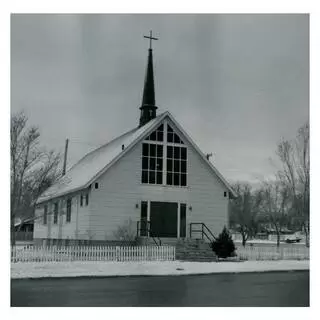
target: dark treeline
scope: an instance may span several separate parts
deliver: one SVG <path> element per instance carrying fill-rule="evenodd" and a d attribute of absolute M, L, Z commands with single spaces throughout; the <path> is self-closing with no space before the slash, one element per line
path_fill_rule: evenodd
<path fill-rule="evenodd" d="M 39 144 L 40 135 L 39 128 L 34 126 L 29 126 L 27 116 L 22 112 L 11 115 L 10 137 L 11 173 L 11 188 L 10 193 L 11 199 L 10 208 L 11 214 L 10 218 L 11 224 L 11 244 L 15 245 L 15 230 L 14 225 L 17 218 L 22 222 L 27 219 L 33 219 L 36 201 L 42 192 L 50 186 L 62 174 L 59 166 L 60 162 L 60 154 L 52 150 L 47 150 Z"/>

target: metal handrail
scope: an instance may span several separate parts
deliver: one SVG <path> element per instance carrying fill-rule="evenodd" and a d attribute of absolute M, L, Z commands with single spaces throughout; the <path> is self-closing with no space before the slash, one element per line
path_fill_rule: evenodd
<path fill-rule="evenodd" d="M 152 232 L 151 227 L 149 230 L 149 235 L 150 235 L 157 246 L 161 246 L 161 239 L 157 236 L 155 236 Z M 157 241 L 154 239 L 157 238 L 159 242 L 158 244 Z"/>
<path fill-rule="evenodd" d="M 161 239 L 157 236 L 155 236 L 151 228 L 151 224 L 150 221 L 139 221 L 141 220 L 137 221 L 137 237 L 141 236 L 141 232 L 142 230 L 146 232 L 146 236 L 151 237 L 156 245 L 159 246 L 161 246 Z M 141 222 L 142 222 L 146 224 L 146 228 L 141 228 Z M 155 239 L 156 237 L 158 239 L 158 243 L 157 240 Z"/>
<path fill-rule="evenodd" d="M 216 238 L 209 228 L 203 223 L 202 222 L 200 223 L 190 223 L 190 238 L 192 238 L 192 233 L 201 233 L 202 240 L 203 238 L 204 240 L 204 236 L 211 242 L 212 242 L 217 239 Z M 196 229 L 195 231 L 192 227 L 195 225 L 201 225 L 201 229 Z M 208 232 L 210 235 L 210 236 L 206 233 Z M 210 237 L 211 235 L 211 239 Z"/>
<path fill-rule="evenodd" d="M 214 240 L 216 240 L 216 238 L 209 228 L 203 223 L 203 227 L 207 230 Z"/>

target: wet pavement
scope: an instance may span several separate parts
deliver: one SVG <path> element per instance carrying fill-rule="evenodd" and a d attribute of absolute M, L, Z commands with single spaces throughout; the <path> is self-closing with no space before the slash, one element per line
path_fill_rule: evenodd
<path fill-rule="evenodd" d="M 132 306 L 197 307 L 213 306 L 236 307 L 282 307 L 295 307 L 309 306 L 309 271 L 296 271 L 294 272 L 277 272 L 255 273 L 197 275 L 189 276 L 164 276 L 142 277 L 92 278 L 39 279 L 24 279 L 11 281 L 11 306 L 54 307 L 62 307 L 66 306 L 75 307 L 102 307 L 115 306 L 128 307 Z"/>

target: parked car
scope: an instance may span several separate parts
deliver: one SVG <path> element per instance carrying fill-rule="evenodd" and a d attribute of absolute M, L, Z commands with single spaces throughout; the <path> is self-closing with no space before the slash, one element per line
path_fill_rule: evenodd
<path fill-rule="evenodd" d="M 284 236 L 284 242 L 289 243 L 297 243 L 301 241 L 302 239 L 299 235 L 298 233 L 294 233 L 292 234 L 288 234 Z"/>

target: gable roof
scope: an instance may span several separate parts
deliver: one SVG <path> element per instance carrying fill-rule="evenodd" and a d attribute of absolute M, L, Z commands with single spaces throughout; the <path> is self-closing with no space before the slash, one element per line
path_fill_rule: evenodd
<path fill-rule="evenodd" d="M 129 131 L 87 154 L 68 170 L 65 176 L 61 177 L 57 182 L 46 190 L 40 197 L 36 203 L 41 203 L 60 196 L 86 188 L 123 156 L 142 139 L 150 134 L 167 116 L 187 139 L 210 167 L 234 197 L 235 193 L 227 182 L 218 171 L 200 150 L 192 140 L 172 116 L 169 112 L 164 112 L 144 125 L 144 126 L 135 128 Z M 121 149 L 124 144 L 124 150 Z"/>
<path fill-rule="evenodd" d="M 15 218 L 14 221 L 14 227 L 16 227 L 22 224 L 22 225 L 28 223 L 30 223 L 30 221 L 33 225 L 34 221 L 34 218 L 32 217 L 26 218 L 28 219 L 23 219 L 19 217 L 17 218 Z"/>

